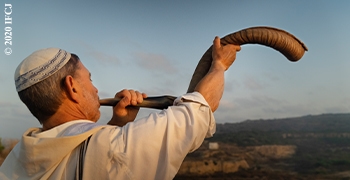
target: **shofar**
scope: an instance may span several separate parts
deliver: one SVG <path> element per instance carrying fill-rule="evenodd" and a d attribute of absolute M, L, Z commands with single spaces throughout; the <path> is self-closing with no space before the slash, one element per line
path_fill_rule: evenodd
<path fill-rule="evenodd" d="M 221 38 L 221 44 L 223 45 L 232 44 L 236 45 L 253 44 L 258 44 L 267 46 L 272 48 L 278 51 L 284 55 L 289 61 L 295 62 L 301 59 L 305 52 L 308 50 L 304 43 L 291 34 L 283 30 L 271 27 L 250 27 L 233 33 Z M 198 83 L 207 73 L 211 65 L 212 59 L 212 45 L 204 54 L 200 60 L 194 72 L 188 88 L 187 92 L 193 92 L 195 87 Z M 160 109 L 164 109 L 172 105 L 175 98 L 174 96 L 161 96 L 157 97 L 149 97 L 144 99 L 143 103 L 142 103 L 137 106 L 141 107 L 153 108 Z M 101 105 L 113 106 L 117 104 L 120 99 L 114 98 L 107 99 L 101 99 L 100 102 Z"/>

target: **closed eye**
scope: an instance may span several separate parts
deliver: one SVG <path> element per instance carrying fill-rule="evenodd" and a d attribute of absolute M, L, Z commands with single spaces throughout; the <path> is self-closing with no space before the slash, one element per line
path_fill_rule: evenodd
<path fill-rule="evenodd" d="M 92 83 L 91 74 L 92 73 L 89 73 L 89 78 Z"/>

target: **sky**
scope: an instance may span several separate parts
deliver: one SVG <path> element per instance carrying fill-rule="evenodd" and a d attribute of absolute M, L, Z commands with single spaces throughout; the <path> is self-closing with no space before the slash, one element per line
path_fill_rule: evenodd
<path fill-rule="evenodd" d="M 91 73 L 94 85 L 98 88 L 100 98 L 109 98 L 122 89 L 134 89 L 152 96 L 167 95 L 180 96 L 186 92 L 193 72 L 200 58 L 211 45 L 215 36 L 221 37 L 248 27 L 259 26 L 269 26 L 286 30 L 304 42 L 309 49 L 300 61 L 294 63 L 289 61 L 277 51 L 261 45 L 244 45 L 238 54 L 235 62 L 225 74 L 225 91 L 218 110 L 214 113 L 217 123 L 230 123 L 239 122 L 249 119 L 270 119 L 329 113 L 350 113 L 350 69 L 350 1 L 340 1 L 268 0 L 262 1 L 258 0 L 184 1 L 70 1 L 66 0 L 54 1 L 21 1 L 1 0 L 4 9 L 6 4 L 12 4 L 12 25 L 3 23 L 2 33 L 9 25 L 12 29 L 12 46 L 1 45 L 3 49 L 10 46 L 13 54 L 7 55 L 0 50 L 0 138 L 19 138 L 28 127 L 40 127 L 40 125 L 20 100 L 15 89 L 14 80 L 14 72 L 18 64 L 26 57 L 36 50 L 51 47 L 57 47 L 77 54 Z M 101 117 L 98 123 L 104 124 L 108 122 L 112 113 L 111 107 L 101 107 Z M 142 109 L 138 117 L 144 116 L 156 110 Z"/>

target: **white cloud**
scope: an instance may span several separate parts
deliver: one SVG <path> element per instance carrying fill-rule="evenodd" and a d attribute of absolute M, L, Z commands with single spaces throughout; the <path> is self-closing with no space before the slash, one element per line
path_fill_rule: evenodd
<path fill-rule="evenodd" d="M 239 88 L 240 87 L 241 87 L 240 83 L 238 81 L 234 80 L 230 80 L 230 81 L 225 82 L 225 88 L 224 92 L 226 93 L 230 93 L 235 91 L 234 90 Z"/>
<path fill-rule="evenodd" d="M 107 54 L 106 53 L 95 50 L 91 50 L 93 51 L 89 51 L 88 54 L 89 55 L 95 59 L 96 60 L 100 62 L 102 62 L 108 64 L 114 63 L 115 64 L 119 64 L 120 62 L 120 61 L 117 57 Z"/>
<path fill-rule="evenodd" d="M 227 111 L 231 110 L 235 108 L 234 102 L 229 100 L 223 99 L 221 99 L 219 106 L 221 110 L 226 111 Z"/>
<path fill-rule="evenodd" d="M 257 79 L 250 76 L 246 76 L 243 80 L 243 83 L 244 87 L 250 90 L 260 90 L 264 88 L 264 87 Z"/>
<path fill-rule="evenodd" d="M 278 76 L 269 72 L 265 72 L 264 74 L 263 72 L 263 77 L 264 77 L 272 81 L 279 81 L 280 79 Z"/>
<path fill-rule="evenodd" d="M 286 117 L 285 113 L 293 116 L 296 113 L 301 113 L 305 114 L 302 107 L 290 105 L 287 101 L 278 99 L 264 95 L 253 95 L 248 97 L 233 98 L 233 100 L 226 99 L 222 99 L 220 103 L 219 109 L 215 112 L 215 116 L 218 122 L 218 123 L 229 122 L 237 122 L 249 119 L 274 118 L 277 117 Z"/>
<path fill-rule="evenodd" d="M 137 48 L 141 48 L 143 46 L 137 41 L 135 41 L 131 38 L 126 36 L 122 36 L 120 39 L 120 43 L 129 47 Z"/>
<path fill-rule="evenodd" d="M 164 55 L 151 53 L 135 53 L 134 56 L 135 61 L 139 67 L 143 68 L 144 69 L 151 70 L 151 72 L 158 74 L 161 72 L 162 73 L 175 73 L 178 71 L 177 70 L 172 62 L 167 58 Z"/>
<path fill-rule="evenodd" d="M 252 95 L 251 97 L 237 98 L 234 99 L 235 104 L 236 103 L 238 108 L 249 108 L 262 107 L 271 106 L 271 105 L 275 106 L 279 106 L 288 103 L 281 100 L 271 97 L 264 95 Z"/>
<path fill-rule="evenodd" d="M 141 88 L 140 91 L 144 92 L 151 96 L 167 95 L 178 96 L 183 94 L 186 93 L 187 89 L 187 83 L 183 84 L 183 81 L 179 80 L 178 82 L 176 77 L 174 78 L 166 78 L 158 83 L 154 84 L 150 84 L 150 86 L 146 86 Z"/>
<path fill-rule="evenodd" d="M 120 62 L 119 58 L 101 51 L 98 50 L 94 47 L 89 44 L 88 44 L 84 42 L 80 42 L 80 46 L 84 47 L 85 50 L 86 48 L 85 54 L 88 56 L 92 57 L 92 59 L 98 62 L 100 62 L 107 65 L 114 64 L 120 64 Z"/>

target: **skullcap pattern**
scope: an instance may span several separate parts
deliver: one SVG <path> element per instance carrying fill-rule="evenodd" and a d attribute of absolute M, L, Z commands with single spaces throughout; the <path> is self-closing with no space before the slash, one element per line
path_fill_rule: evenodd
<path fill-rule="evenodd" d="M 17 93 L 37 83 L 42 81 L 55 73 L 59 70 L 70 60 L 71 54 L 62 49 L 54 48 L 48 48 L 46 49 L 39 50 L 33 53 L 21 62 L 17 68 L 15 74 L 15 82 Z"/>

